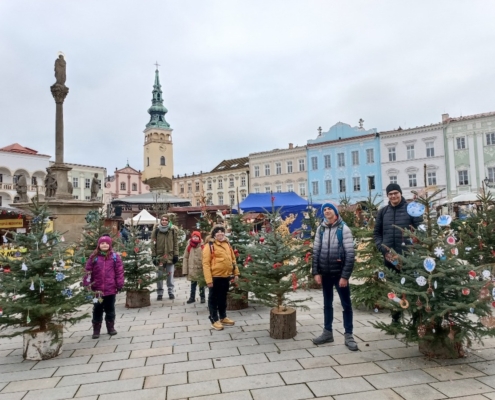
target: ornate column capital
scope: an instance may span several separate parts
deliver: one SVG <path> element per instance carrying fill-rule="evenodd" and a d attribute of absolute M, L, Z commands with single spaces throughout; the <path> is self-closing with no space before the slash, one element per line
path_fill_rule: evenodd
<path fill-rule="evenodd" d="M 63 104 L 64 101 L 69 91 L 69 88 L 64 85 L 59 84 L 55 84 L 50 87 L 52 95 L 57 105 L 58 104 Z"/>

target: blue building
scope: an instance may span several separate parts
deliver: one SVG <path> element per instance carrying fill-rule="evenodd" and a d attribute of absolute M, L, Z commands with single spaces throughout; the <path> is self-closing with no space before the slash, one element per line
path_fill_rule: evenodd
<path fill-rule="evenodd" d="M 377 200 L 382 200 L 382 187 L 379 136 L 376 129 L 365 130 L 362 126 L 362 119 L 359 127 L 352 127 L 347 124 L 340 122 L 331 127 L 328 132 L 321 132 L 315 140 L 308 140 L 307 151 L 308 188 L 310 196 L 315 203 L 322 203 L 328 199 L 340 204 L 340 200 L 344 197 L 349 197 L 351 204 L 367 199 L 371 188 L 371 196 L 378 195 Z"/>

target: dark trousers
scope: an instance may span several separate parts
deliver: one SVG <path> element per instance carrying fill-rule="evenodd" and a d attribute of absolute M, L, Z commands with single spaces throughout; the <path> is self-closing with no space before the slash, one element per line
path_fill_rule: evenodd
<path fill-rule="evenodd" d="M 208 308 L 209 306 L 210 318 L 211 322 L 215 322 L 221 319 L 226 318 L 227 294 L 229 289 L 230 277 L 213 277 L 213 287 L 209 288 Z"/>
<path fill-rule="evenodd" d="M 191 292 L 190 296 L 191 298 L 195 298 L 196 293 L 196 289 L 198 285 L 198 282 L 196 281 L 192 281 L 191 284 Z M 204 286 L 200 286 L 199 289 L 199 293 L 201 298 L 205 298 L 205 290 Z"/>
<path fill-rule="evenodd" d="M 92 323 L 102 323 L 103 317 L 103 312 L 105 312 L 105 322 L 114 322 L 116 314 L 115 313 L 115 305 L 116 295 L 102 296 L 103 301 L 102 303 L 98 302 L 94 304 L 93 310 L 93 314 Z"/>
<path fill-rule="evenodd" d="M 334 294 L 333 289 L 335 287 L 340 298 L 341 304 L 343 308 L 343 322 L 345 333 L 353 334 L 353 314 L 349 284 L 345 287 L 339 287 L 340 277 L 333 277 L 326 275 L 322 275 L 322 286 L 324 302 L 324 328 L 328 331 L 332 331 L 333 315 L 333 298 Z"/>

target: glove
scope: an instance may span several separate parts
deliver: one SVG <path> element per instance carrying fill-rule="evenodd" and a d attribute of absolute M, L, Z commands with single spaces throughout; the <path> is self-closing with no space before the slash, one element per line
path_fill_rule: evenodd
<path fill-rule="evenodd" d="M 179 259 L 180 258 L 176 255 L 174 255 L 173 258 L 173 264 L 177 263 Z"/>

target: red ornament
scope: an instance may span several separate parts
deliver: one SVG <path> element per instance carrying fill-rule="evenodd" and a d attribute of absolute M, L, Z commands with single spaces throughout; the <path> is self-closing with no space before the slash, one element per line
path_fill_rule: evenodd
<path fill-rule="evenodd" d="M 295 273 L 292 273 L 292 288 L 294 292 L 297 289 L 298 285 L 297 277 Z"/>
<path fill-rule="evenodd" d="M 275 196 L 271 196 L 271 202 L 274 203 L 275 201 Z"/>
<path fill-rule="evenodd" d="M 463 288 L 462 290 L 462 294 L 466 296 L 470 294 L 470 289 L 468 288 Z"/>
<path fill-rule="evenodd" d="M 492 257 L 493 256 L 495 256 L 495 250 L 491 250 Z"/>
<path fill-rule="evenodd" d="M 396 294 L 392 292 L 389 292 L 388 295 L 387 295 L 390 300 L 393 300 L 396 296 Z"/>
<path fill-rule="evenodd" d="M 306 245 L 310 245 L 310 240 L 305 240 L 303 244 Z"/>
<path fill-rule="evenodd" d="M 491 306 L 495 308 L 495 301 L 494 300 L 491 304 L 493 305 Z"/>
<path fill-rule="evenodd" d="M 135 247 L 134 250 L 137 254 L 139 252 L 139 248 L 137 247 Z"/>
<path fill-rule="evenodd" d="M 468 271 L 470 272 L 468 273 L 471 278 L 475 278 L 476 276 L 476 272 L 474 270 L 470 270 L 472 271 Z"/>
<path fill-rule="evenodd" d="M 236 258 L 239 257 L 239 251 L 236 249 L 234 249 L 234 254 Z"/>
<path fill-rule="evenodd" d="M 311 258 L 311 252 L 308 251 L 305 256 L 305 262 L 308 263 L 309 261 L 310 256 Z"/>
<path fill-rule="evenodd" d="M 282 264 L 280 263 L 274 263 L 273 266 L 274 269 L 276 269 L 282 266 Z"/>
<path fill-rule="evenodd" d="M 266 240 L 265 239 L 264 237 L 260 237 L 259 242 L 262 243 Z"/>

